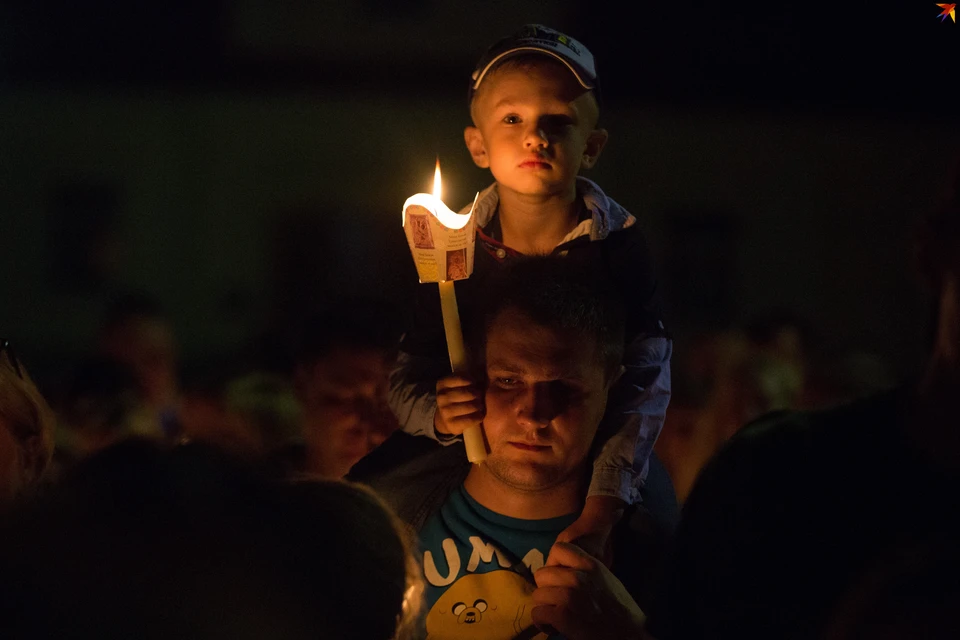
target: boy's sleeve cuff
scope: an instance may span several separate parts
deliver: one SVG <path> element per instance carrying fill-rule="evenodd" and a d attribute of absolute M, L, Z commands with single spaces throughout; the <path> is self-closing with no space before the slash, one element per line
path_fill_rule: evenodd
<path fill-rule="evenodd" d="M 462 438 L 462 436 L 454 434 L 448 434 L 439 432 L 434 429 L 433 433 L 435 436 L 437 441 L 444 445 L 449 444 L 456 442 Z"/>
<path fill-rule="evenodd" d="M 639 491 L 635 484 L 634 474 L 628 471 L 611 467 L 607 468 L 600 468 L 594 467 L 592 478 L 588 491 L 588 496 L 607 496 L 619 498 L 628 504 L 638 504 L 641 500 Z"/>
<path fill-rule="evenodd" d="M 433 439 L 445 446 L 455 443 L 462 440 L 462 436 L 451 434 L 442 433 L 436 430 L 434 417 L 437 407 L 435 397 L 431 397 L 430 402 L 425 402 L 423 408 L 422 416 L 423 424 L 423 434 Z"/>

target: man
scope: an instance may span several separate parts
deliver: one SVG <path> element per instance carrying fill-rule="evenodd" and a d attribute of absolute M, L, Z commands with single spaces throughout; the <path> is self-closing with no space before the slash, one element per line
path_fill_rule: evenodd
<path fill-rule="evenodd" d="M 833 637 L 956 637 L 954 608 L 960 600 L 960 585 L 954 572 L 948 581 L 938 581 L 928 568 L 955 562 L 960 526 L 960 438 L 956 403 L 960 391 L 960 172 L 942 206 L 922 222 L 919 247 L 923 271 L 936 297 L 935 334 L 925 371 L 907 384 L 844 406 L 816 412 L 779 413 L 762 418 L 741 430 L 704 470 L 685 505 L 662 603 L 651 612 L 651 631 L 659 638 L 794 638 Z M 929 576 L 911 585 L 912 575 Z"/>
<path fill-rule="evenodd" d="M 483 422 L 490 453 L 484 464 L 470 466 L 461 446 L 440 447 L 429 440 L 398 434 L 356 467 L 351 478 L 370 483 L 419 535 L 425 590 L 426 632 L 430 638 L 533 638 L 542 630 L 557 630 L 570 639 L 604 637 L 641 637 L 643 615 L 638 607 L 648 602 L 667 522 L 657 521 L 646 507 L 634 508 L 622 518 L 613 536 L 612 573 L 599 561 L 570 544 L 554 543 L 558 534 L 580 515 L 590 479 L 592 447 L 607 403 L 607 394 L 622 370 L 624 315 L 622 306 L 583 269 L 561 257 L 520 259 L 489 287 L 490 295 L 476 349 L 477 377 L 484 388 L 485 414 Z M 664 477 L 653 470 L 654 485 Z"/>
<path fill-rule="evenodd" d="M 99 332 L 98 355 L 130 369 L 136 379 L 143 402 L 155 418 L 155 436 L 171 438 L 178 436 L 179 426 L 180 384 L 178 372 L 178 346 L 172 325 L 157 301 L 147 294 L 137 293 L 123 293 L 111 300 L 103 319 Z"/>
<path fill-rule="evenodd" d="M 400 333 L 392 306 L 374 301 L 338 300 L 332 302 L 327 310 L 309 315 L 305 318 L 293 356 L 293 382 L 302 407 L 305 447 L 303 469 L 309 475 L 331 479 L 342 478 L 355 463 L 383 442 L 399 426 L 387 403 L 388 374 Z"/>

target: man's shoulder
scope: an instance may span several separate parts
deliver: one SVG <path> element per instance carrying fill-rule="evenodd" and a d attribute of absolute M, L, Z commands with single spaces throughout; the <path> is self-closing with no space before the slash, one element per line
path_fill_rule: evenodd
<path fill-rule="evenodd" d="M 444 500 L 451 489 L 462 482 L 470 467 L 462 442 L 444 446 L 424 436 L 413 436 L 397 430 L 386 441 L 356 464 L 347 476 L 347 480 L 362 483 L 374 489 L 397 514 L 401 519 L 418 529 L 424 517 Z"/>
<path fill-rule="evenodd" d="M 462 442 L 455 443 L 445 446 L 427 437 L 410 435 L 401 431 L 396 431 L 382 444 L 362 459 L 351 470 L 347 478 L 358 481 L 383 482 L 402 477 L 412 478 L 439 473 L 468 466 Z"/>

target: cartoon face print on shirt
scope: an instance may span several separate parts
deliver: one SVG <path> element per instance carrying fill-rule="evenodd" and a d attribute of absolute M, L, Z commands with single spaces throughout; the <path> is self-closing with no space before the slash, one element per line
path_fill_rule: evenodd
<path fill-rule="evenodd" d="M 533 585 L 517 572 L 509 570 L 499 570 L 491 572 L 465 575 L 454 583 L 438 600 L 428 614 L 426 621 L 427 639 L 432 640 L 481 638 L 485 640 L 513 640 L 533 627 L 531 615 Z M 523 637 L 546 639 L 547 635 L 540 633 Z"/>

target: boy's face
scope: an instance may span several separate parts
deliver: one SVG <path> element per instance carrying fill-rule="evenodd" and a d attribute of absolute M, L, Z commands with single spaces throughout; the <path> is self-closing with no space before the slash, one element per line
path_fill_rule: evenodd
<path fill-rule="evenodd" d="M 465 129 L 465 140 L 475 162 L 480 167 L 490 169 L 500 188 L 511 190 L 520 195 L 537 197 L 570 196 L 575 192 L 575 179 L 581 168 L 589 168 L 594 165 L 607 139 L 607 131 L 595 128 L 598 110 L 594 97 L 582 88 L 568 69 L 558 62 L 544 57 L 533 64 L 505 65 L 491 72 L 479 89 L 472 108 L 475 125 Z"/>

